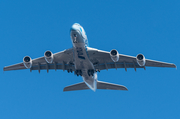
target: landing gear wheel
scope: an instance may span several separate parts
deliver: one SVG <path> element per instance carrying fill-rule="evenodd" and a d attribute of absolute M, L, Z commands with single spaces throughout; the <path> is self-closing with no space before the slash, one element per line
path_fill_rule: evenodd
<path fill-rule="evenodd" d="M 91 74 L 93 77 L 94 73 L 94 70 L 91 70 Z"/>
<path fill-rule="evenodd" d="M 88 69 L 88 74 L 90 77 L 90 71 Z"/>
<path fill-rule="evenodd" d="M 79 75 L 82 76 L 82 71 L 80 70 L 76 70 L 75 73 L 78 77 Z"/>
<path fill-rule="evenodd" d="M 94 76 L 94 70 L 88 70 L 88 75 L 90 76 Z"/>
<path fill-rule="evenodd" d="M 82 71 L 80 69 L 79 74 L 81 77 L 82 75 Z"/>

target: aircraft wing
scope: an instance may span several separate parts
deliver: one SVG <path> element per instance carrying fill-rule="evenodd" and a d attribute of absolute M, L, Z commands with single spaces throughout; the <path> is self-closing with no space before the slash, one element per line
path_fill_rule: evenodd
<path fill-rule="evenodd" d="M 165 67 L 176 68 L 176 65 L 171 63 L 162 62 L 153 60 L 146 59 L 146 61 L 145 66 L 139 66 L 136 60 L 136 57 L 120 54 L 119 55 L 119 60 L 117 62 L 113 62 L 110 56 L 110 52 L 108 52 L 92 48 L 88 47 L 87 49 L 88 53 L 89 56 L 91 61 L 94 65 L 96 69 L 103 70 L 107 69 L 106 70 L 114 68 L 116 69 L 119 68 L 125 68 L 126 72 L 127 70 L 127 68 L 134 68 L 136 71 L 136 68 L 144 68 L 144 70 L 146 66 L 151 67 Z"/>
<path fill-rule="evenodd" d="M 39 70 L 40 73 L 40 70 L 45 70 L 49 71 L 49 69 L 56 69 L 54 70 L 58 69 L 65 70 L 72 68 L 70 69 L 74 70 L 73 57 L 73 49 L 71 48 L 72 49 L 68 49 L 54 54 L 54 58 L 53 63 L 49 64 L 46 61 L 44 56 L 39 58 L 35 59 L 32 60 L 32 68 L 31 66 L 30 70 Z M 26 68 L 23 63 L 24 62 L 16 64 L 9 66 L 7 66 L 3 68 L 4 71 L 17 70 L 26 69 Z"/>

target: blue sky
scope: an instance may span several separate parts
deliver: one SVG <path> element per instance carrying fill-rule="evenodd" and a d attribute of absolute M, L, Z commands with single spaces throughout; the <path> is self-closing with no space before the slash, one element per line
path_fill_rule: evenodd
<path fill-rule="evenodd" d="M 101 1 L 96 0 L 86 1 L 65 0 L 63 1 L 22 1 L 0 0 L 0 41 L 1 61 L 0 65 L 1 69 L 5 66 L 21 62 L 24 56 L 28 55 L 32 58 L 36 58 L 42 56 L 46 50 L 50 50 L 54 53 L 61 51 L 68 48 L 72 47 L 69 31 L 72 24 L 76 22 L 81 24 L 84 28 L 88 37 L 90 46 L 96 48 L 107 51 L 113 49 L 117 49 L 120 54 L 135 56 L 139 53 L 143 53 L 147 59 L 152 59 L 161 61 L 174 63 L 180 67 L 180 53 L 179 55 L 180 47 L 180 15 L 180 1 L 176 0 L 168 1 L 159 0 L 147 1 L 109 1 L 105 0 Z M 180 81 L 180 73 L 179 69 L 163 68 L 155 68 L 147 67 L 145 71 L 139 68 L 136 73 L 134 69 L 130 69 L 126 72 L 124 69 L 101 71 L 98 75 L 98 80 L 124 85 L 130 90 L 124 91 L 98 90 L 94 92 L 90 90 L 69 92 L 63 92 L 63 88 L 68 85 L 74 84 L 82 81 L 81 77 L 78 77 L 73 74 L 69 74 L 60 70 L 56 71 L 52 70 L 47 74 L 44 70 L 40 74 L 36 71 L 23 70 L 19 71 L 1 72 L 0 77 L 0 119 L 50 119 L 54 118 L 69 119 L 73 118 L 84 119 L 100 118 L 107 119 L 119 118 L 126 119 L 150 119 L 154 118 L 169 119 L 180 119 L 180 91 L 179 87 Z"/>

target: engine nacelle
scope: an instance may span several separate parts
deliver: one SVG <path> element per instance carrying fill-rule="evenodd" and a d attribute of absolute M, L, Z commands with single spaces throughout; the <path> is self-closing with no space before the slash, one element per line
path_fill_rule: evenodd
<path fill-rule="evenodd" d="M 54 54 L 50 51 L 46 51 L 44 54 L 45 59 L 47 62 L 48 63 L 52 63 L 54 58 L 53 55 Z"/>
<path fill-rule="evenodd" d="M 145 66 L 145 62 L 146 64 L 145 60 L 145 56 L 142 54 L 138 54 L 136 57 L 137 62 L 139 65 L 140 66 Z"/>
<path fill-rule="evenodd" d="M 25 56 L 23 59 L 24 66 L 28 69 L 32 67 L 32 60 L 29 56 Z"/>
<path fill-rule="evenodd" d="M 110 51 L 110 56 L 113 61 L 116 62 L 119 60 L 119 54 L 117 50 L 114 49 Z"/>

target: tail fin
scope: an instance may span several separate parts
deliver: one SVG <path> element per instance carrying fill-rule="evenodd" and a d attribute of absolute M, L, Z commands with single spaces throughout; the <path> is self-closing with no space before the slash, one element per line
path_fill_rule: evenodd
<path fill-rule="evenodd" d="M 101 89 L 114 90 L 128 90 L 125 86 L 114 84 L 100 81 L 97 81 L 97 89 Z"/>

